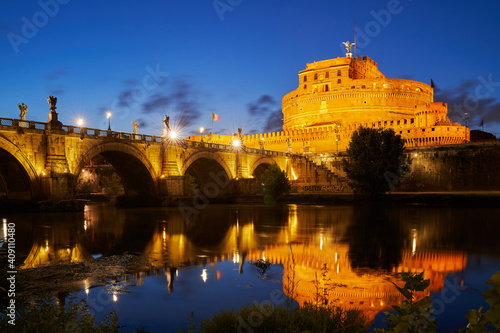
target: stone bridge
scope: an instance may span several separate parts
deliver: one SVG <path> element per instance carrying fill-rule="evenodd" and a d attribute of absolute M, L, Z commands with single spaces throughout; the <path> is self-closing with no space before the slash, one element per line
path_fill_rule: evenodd
<path fill-rule="evenodd" d="M 303 156 L 280 152 L 176 139 L 151 135 L 126 133 L 58 124 L 49 119 L 47 123 L 4 118 L 0 118 L 0 196 L 9 200 L 36 200 L 70 198 L 74 195 L 78 177 L 86 165 L 97 155 L 104 157 L 115 169 L 122 181 L 126 196 L 141 196 L 155 198 L 186 195 L 185 184 L 186 175 L 191 175 L 195 179 L 202 190 L 210 190 L 210 186 L 218 185 L 217 191 L 227 195 L 255 193 L 259 184 L 259 178 L 269 165 L 275 163 L 284 170 L 295 185 L 339 185 L 337 178 L 327 170 L 317 166 Z"/>

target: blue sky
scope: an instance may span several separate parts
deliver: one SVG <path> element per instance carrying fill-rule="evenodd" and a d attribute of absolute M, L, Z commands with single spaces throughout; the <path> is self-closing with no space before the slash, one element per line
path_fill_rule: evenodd
<path fill-rule="evenodd" d="M 239 127 L 246 133 L 277 128 L 282 96 L 298 86 L 297 72 L 305 68 L 306 63 L 345 55 L 340 42 L 353 39 L 354 12 L 358 29 L 358 55 L 367 55 L 377 62 L 381 71 L 388 77 L 408 78 L 428 83 L 431 76 L 439 90 L 435 92 L 435 100 L 449 103 L 450 117 L 458 122 L 466 110 L 471 116 L 469 124 L 474 130 L 484 118 L 484 130 L 500 136 L 500 38 L 499 1 L 480 1 L 476 2 L 407 0 L 374 1 L 280 0 L 271 1 L 251 0 L 155 0 L 133 1 L 55 0 L 27 1 L 3 1 L 0 16 L 1 41 L 0 46 L 1 82 L 0 117 L 16 118 L 20 115 L 17 103 L 28 104 L 28 120 L 47 121 L 48 106 L 47 95 L 57 96 L 59 119 L 65 124 L 76 124 L 77 117 L 84 116 L 87 128 L 107 128 L 106 111 L 112 110 L 111 128 L 131 133 L 133 120 L 139 120 L 141 133 L 161 134 L 163 114 L 169 115 L 174 125 L 183 127 L 182 135 L 195 134 L 200 126 L 210 128 L 212 110 L 222 118 L 215 126 L 215 132 L 231 134 Z"/>

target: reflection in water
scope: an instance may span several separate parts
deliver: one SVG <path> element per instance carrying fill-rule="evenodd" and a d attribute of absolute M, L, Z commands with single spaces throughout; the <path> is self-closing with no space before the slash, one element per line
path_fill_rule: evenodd
<path fill-rule="evenodd" d="M 498 234 L 498 225 L 489 220 L 490 211 L 469 213 L 460 211 L 398 208 L 384 209 L 380 207 L 364 206 L 317 207 L 292 205 L 271 208 L 251 206 L 209 206 L 187 224 L 177 209 L 150 209 L 122 210 L 101 206 L 87 206 L 83 215 L 61 215 L 49 221 L 49 217 L 32 228 L 32 244 L 24 264 L 25 268 L 38 266 L 51 261 L 82 261 L 100 253 L 106 256 L 127 251 L 138 254 L 145 258 L 148 265 L 132 274 L 137 286 L 141 286 L 149 275 L 164 276 L 164 293 L 174 293 L 174 284 L 191 283 L 181 271 L 193 266 L 203 267 L 196 278 L 200 285 L 209 286 L 211 281 L 221 280 L 228 284 L 235 282 L 225 278 L 217 263 L 234 262 L 242 275 L 246 263 L 261 261 L 283 265 L 284 277 L 288 275 L 289 245 L 293 248 L 297 286 L 296 291 L 299 304 L 318 301 L 315 280 L 321 280 L 323 266 L 327 268 L 327 276 L 336 287 L 328 292 L 328 303 L 363 309 L 368 323 L 374 320 L 375 314 L 403 301 L 392 283 L 402 284 L 396 273 L 425 270 L 425 278 L 432 281 L 425 294 L 442 290 L 447 273 L 465 270 L 467 262 L 467 253 L 485 244 L 483 251 L 499 251 L 494 235 Z M 471 231 L 469 216 L 474 216 L 484 221 L 486 232 Z M 82 287 L 87 295 L 92 287 L 89 280 L 83 280 Z M 119 295 L 113 291 L 111 300 L 118 303 Z"/>

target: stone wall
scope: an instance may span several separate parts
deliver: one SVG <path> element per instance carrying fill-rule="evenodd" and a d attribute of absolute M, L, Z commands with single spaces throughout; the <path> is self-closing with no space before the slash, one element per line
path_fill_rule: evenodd
<path fill-rule="evenodd" d="M 398 191 L 500 191 L 500 174 L 499 170 L 500 160 L 500 141 L 495 142 L 477 143 L 428 147 L 410 148 L 407 150 L 412 159 L 411 172 L 404 179 L 402 183 L 398 188 Z"/>

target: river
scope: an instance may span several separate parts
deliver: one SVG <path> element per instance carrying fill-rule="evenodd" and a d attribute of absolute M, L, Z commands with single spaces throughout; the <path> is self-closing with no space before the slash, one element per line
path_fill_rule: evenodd
<path fill-rule="evenodd" d="M 0 216 L 5 233 L 7 223 L 16 224 L 16 250 L 26 256 L 22 267 L 38 269 L 50 261 L 82 261 L 129 253 L 143 258 L 143 267 L 99 284 L 90 277 L 77 283 L 77 296 L 88 300 L 99 321 L 115 309 L 127 331 L 141 327 L 156 332 L 175 332 L 177 328 L 185 328 L 184 324 L 192 312 L 196 318 L 211 316 L 218 311 L 256 302 L 283 303 L 285 291 L 289 294 L 290 278 L 294 272 L 295 303 L 313 302 L 317 297 L 316 287 L 326 289 L 328 302 L 342 306 L 359 308 L 365 313 L 367 326 L 382 327 L 383 312 L 402 301 L 392 283 L 402 284 L 396 273 L 410 271 L 425 271 L 425 278 L 432 280 L 426 293 L 434 297 L 434 309 L 441 333 L 465 327 L 468 321 L 464 317 L 469 309 L 487 305 L 479 294 L 490 287 L 484 284 L 500 268 L 500 209 L 470 208 L 438 208 L 415 205 L 393 206 L 369 205 L 315 206 L 311 205 L 281 205 L 273 207 L 262 205 L 211 205 L 195 210 L 185 207 L 134 209 L 122 209 L 100 204 L 91 204 L 81 213 L 31 213 Z M 326 280 L 331 287 L 324 288 Z"/>

